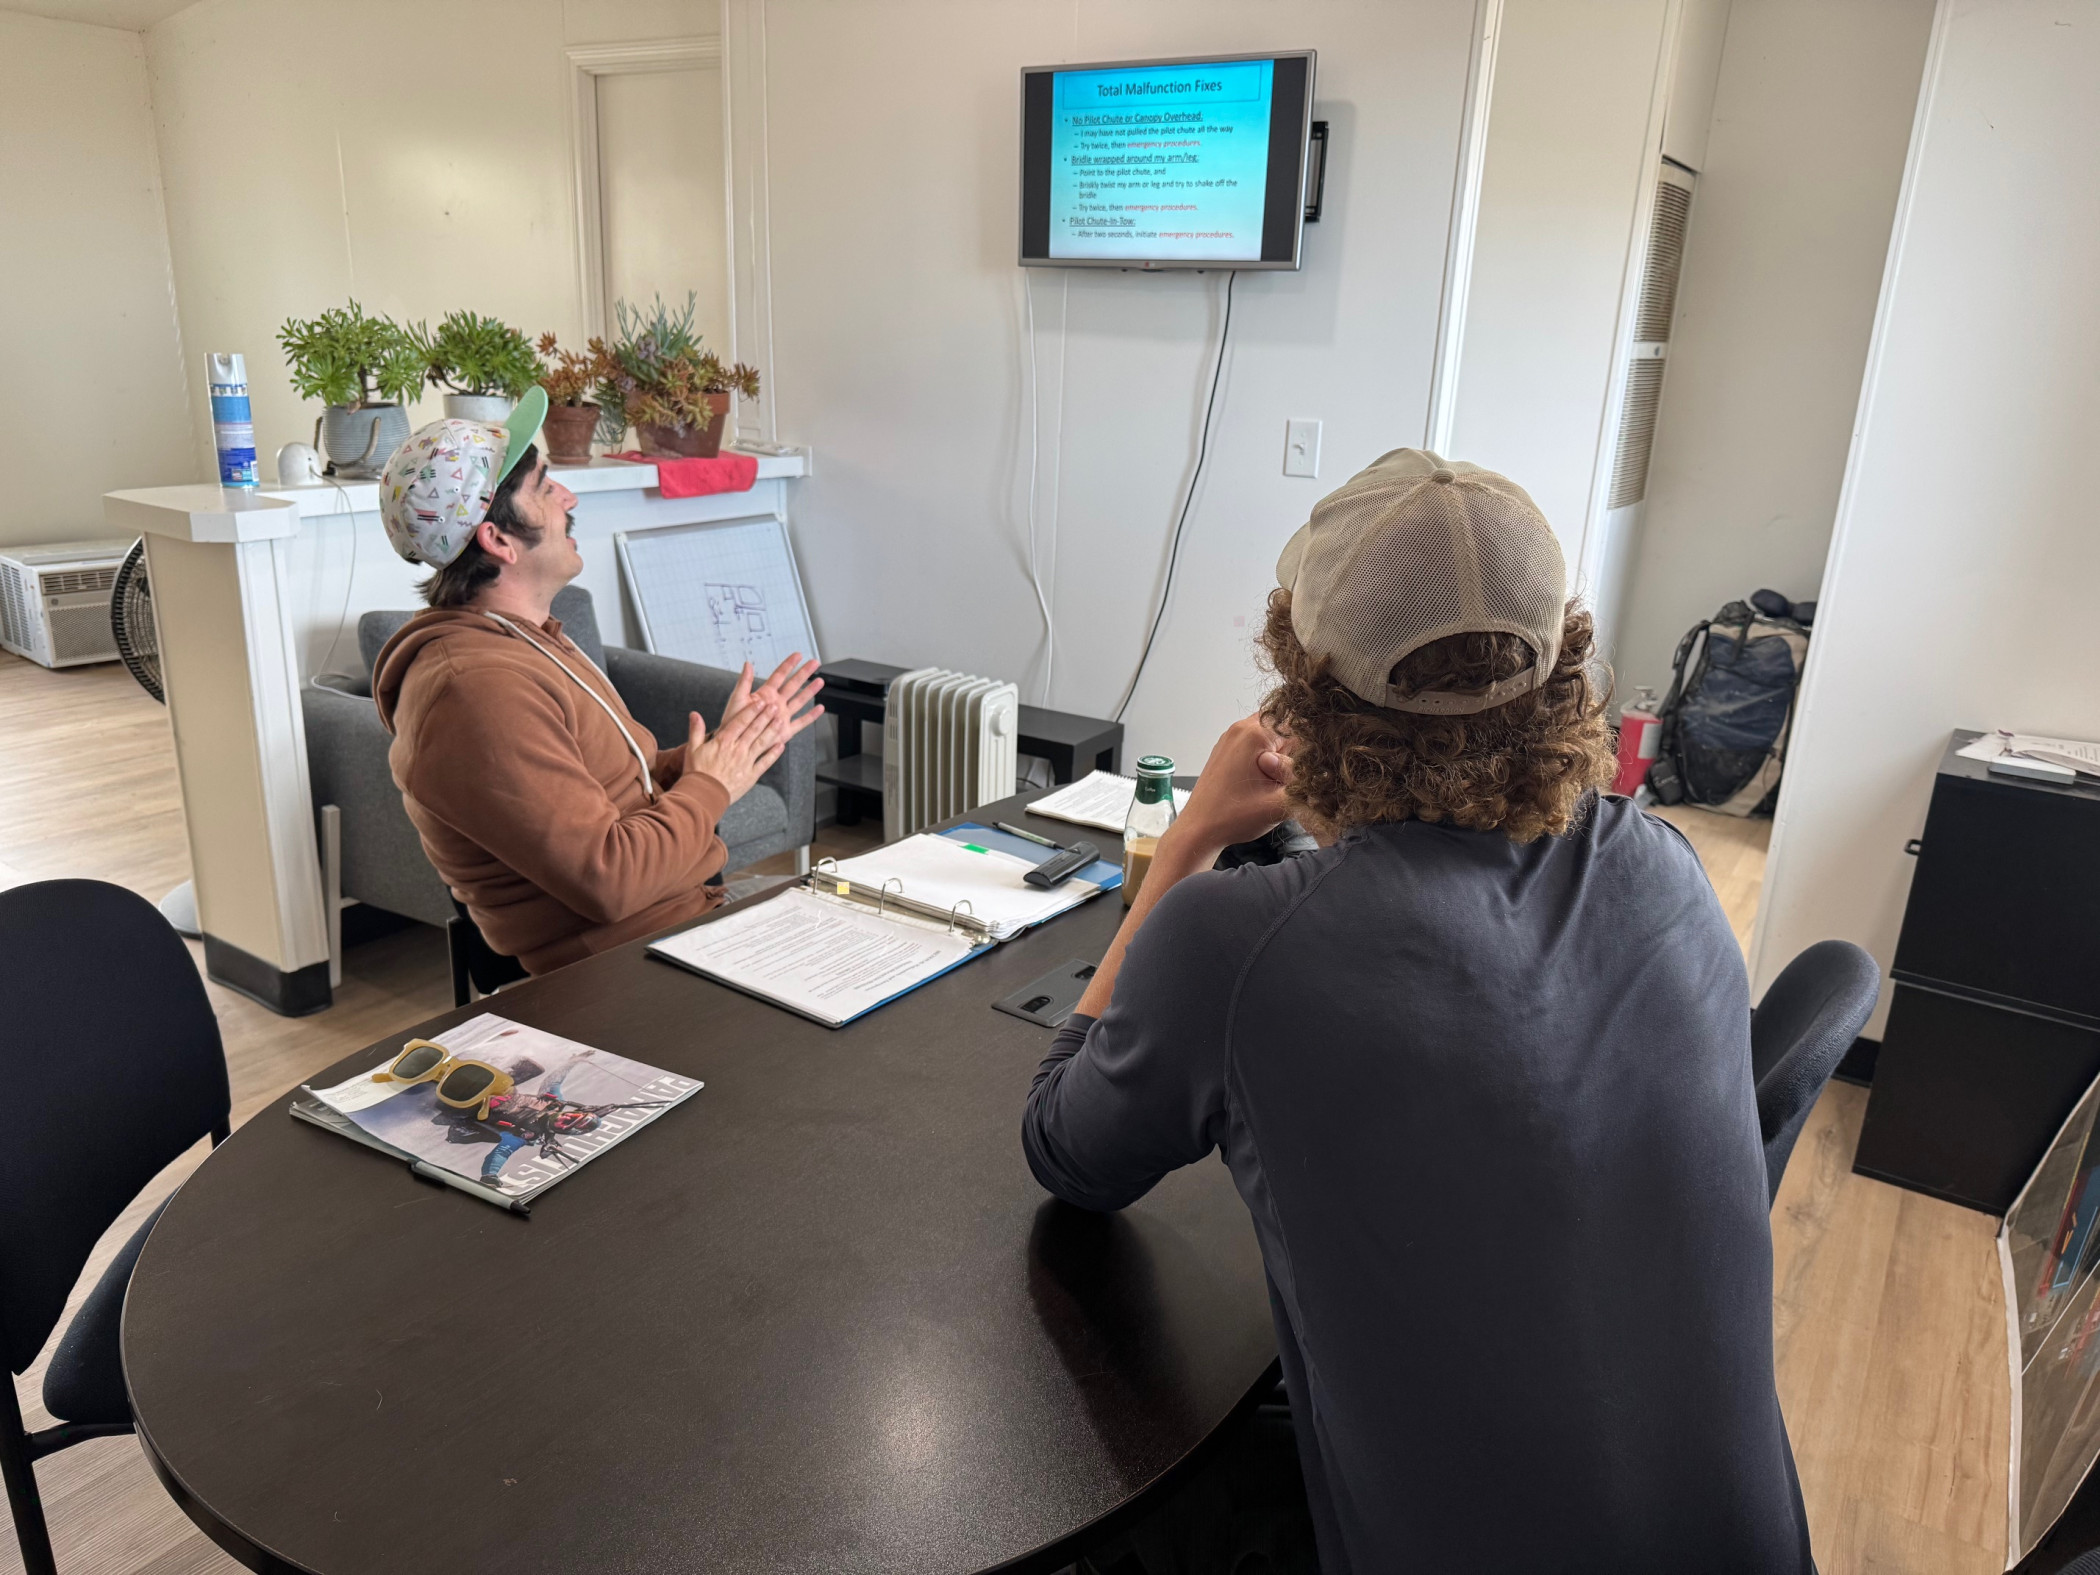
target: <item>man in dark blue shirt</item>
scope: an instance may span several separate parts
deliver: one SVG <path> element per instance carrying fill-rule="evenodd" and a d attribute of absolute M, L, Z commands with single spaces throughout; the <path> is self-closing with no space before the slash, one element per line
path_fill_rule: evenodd
<path fill-rule="evenodd" d="M 1262 711 L 1223 735 L 1186 810 L 1162 840 L 1126 924 L 1040 1073 L 1023 1121 L 1027 1159 L 1047 1190 L 1090 1210 L 1125 1207 L 1172 1169 L 1221 1150 L 1256 1223 L 1323 1570 L 1329 1575 L 1400 1571 L 1808 1574 L 1809 1537 L 1773 1377 L 1768 1200 L 1750 1068 L 1748 983 L 1734 939 L 1696 857 L 1674 828 L 1596 790 L 1612 769 L 1588 615 L 1565 597 L 1565 568 L 1550 529 L 1522 490 L 1490 472 L 1401 449 L 1326 498 L 1285 550 L 1262 644 L 1278 680 Z M 1258 836 L 1290 813 L 1315 829 L 1322 849 L 1278 864 L 1213 871 L 1221 849 Z"/>

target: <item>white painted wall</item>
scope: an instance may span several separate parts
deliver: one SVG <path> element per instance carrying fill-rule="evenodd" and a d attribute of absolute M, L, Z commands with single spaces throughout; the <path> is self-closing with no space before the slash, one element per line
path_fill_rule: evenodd
<path fill-rule="evenodd" d="M 1889 964 L 1911 876 L 1902 843 L 1921 828 L 1934 769 L 1952 728 L 2001 726 L 2085 738 L 2100 737 L 2100 684 L 2093 679 L 2092 644 L 2100 571 L 2090 448 L 2100 417 L 2100 183 L 2092 179 L 2092 150 L 2100 144 L 2100 30 L 2048 0 L 1970 0 L 1940 6 L 1826 574 L 1818 627 L 1751 954 L 1758 989 L 1804 946 L 1829 935 L 1855 940 Z"/>
<path fill-rule="evenodd" d="M 623 300 L 643 310 L 659 295 L 675 310 L 691 291 L 695 298 L 695 324 L 705 342 L 729 358 L 730 320 L 722 83 L 718 60 L 708 60 L 683 69 L 599 76 L 596 85 L 605 281 L 604 323 L 616 328 L 616 303 Z"/>
<path fill-rule="evenodd" d="M 739 350 L 770 324 L 777 431 L 815 447 L 817 469 L 794 493 L 795 540 L 826 655 L 945 665 L 1020 681 L 1031 702 L 1043 692 L 1043 633 L 1025 568 L 1029 442 L 1024 283 L 1035 289 L 1041 559 L 1059 625 L 1052 705 L 1102 715 L 1115 704 L 1138 653 L 1194 447 L 1226 278 L 1016 268 L 1019 68 L 1043 63 L 1309 47 L 1319 50 L 1315 114 L 1333 124 L 1325 218 L 1307 231 L 1303 272 L 1240 277 L 1210 464 L 1187 529 L 1180 576 L 1148 675 L 1128 714 L 1130 747 L 1199 764 L 1215 734 L 1257 694 L 1248 648 L 1281 546 L 1319 497 L 1385 449 L 1420 440 L 1426 405 L 1473 8 L 1450 0 L 1351 0 L 1285 9 L 1256 0 L 904 1 L 879 7 L 767 0 L 734 13 L 725 34 L 733 117 L 763 96 L 769 184 L 738 175 L 738 228 L 770 190 L 771 314 L 754 311 L 739 282 Z M 1320 480 L 1282 477 L 1284 422 L 1298 416 L 1326 422 Z"/>
<path fill-rule="evenodd" d="M 1682 631 L 1726 602 L 1768 585 L 1798 600 L 1817 596 L 1913 117 L 1932 0 L 1733 0 L 1704 156 L 1696 191 L 1637 556 L 1615 655 L 1622 695 L 1640 682 L 1664 688 L 1670 659 Z"/>
<path fill-rule="evenodd" d="M 1599 554 L 1600 542 L 1586 540 L 1615 384 L 1622 304 L 1649 200 L 1660 128 L 1656 98 L 1667 91 L 1671 9 L 1666 0 L 1597 0 L 1574 7 L 1559 0 L 1504 0 L 1473 265 L 1457 383 L 1452 455 L 1505 473 L 1528 490 L 1560 536 L 1572 582 L 1580 587 L 1585 559 Z"/>
<path fill-rule="evenodd" d="M 460 43 L 402 50 L 403 41 L 429 37 L 432 9 L 420 0 L 361 0 L 353 26 L 333 7 L 283 5 L 282 0 L 211 0 L 168 17 L 145 35 L 184 338 L 191 351 L 242 350 L 248 358 L 263 479 L 273 478 L 275 449 L 291 439 L 310 441 L 319 406 L 293 395 L 274 336 L 282 323 L 355 298 L 369 311 L 433 322 L 455 307 L 495 314 L 532 335 L 551 328 L 573 342 L 584 324 L 578 263 L 566 45 L 716 34 L 720 10 L 709 0 L 449 0 L 440 32 Z M 209 456 L 208 428 L 200 412 L 193 434 L 200 455 Z M 418 422 L 441 413 L 433 396 L 411 415 Z"/>
<path fill-rule="evenodd" d="M 1662 154 L 1695 172 L 1704 166 L 1732 0 L 1683 0 L 1666 112 Z"/>
<path fill-rule="evenodd" d="M 103 537 L 103 491 L 206 477 L 191 446 L 191 401 L 171 295 L 167 236 L 141 45 L 137 33 L 0 12 L 0 337 L 9 364 L 0 385 L 0 446 L 10 480 L 0 511 L 0 545 Z M 193 402 L 208 424 L 201 389 Z"/>

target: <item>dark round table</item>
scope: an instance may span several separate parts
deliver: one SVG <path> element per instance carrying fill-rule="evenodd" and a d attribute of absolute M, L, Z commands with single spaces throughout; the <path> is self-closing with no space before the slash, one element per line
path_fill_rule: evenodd
<path fill-rule="evenodd" d="M 1050 1035 L 989 1005 L 1068 959 L 1101 955 L 1122 912 L 1109 894 L 841 1030 L 830 1031 L 624 947 L 418 1027 L 427 1033 L 486 1009 L 706 1081 L 703 1091 L 545 1195 L 527 1220 L 413 1177 L 383 1156 L 288 1117 L 283 1101 L 247 1122 L 184 1185 L 147 1242 L 124 1309 L 123 1352 L 142 1443 L 162 1479 L 200 1526 L 250 1568 L 340 1574 L 689 1570 L 933 1572 L 1056 1568 L 1080 1531 L 1127 1513 L 1262 1388 L 1275 1353 L 1260 1256 L 1245 1209 L 1217 1158 L 1176 1173 L 1124 1214 L 1096 1216 L 1050 1201 L 1028 1173 L 1017 1135 L 1025 1095 Z M 407 1032 L 343 1060 L 315 1081 L 339 1081 L 399 1046 Z M 977 812 L 1016 819 L 1018 801 Z"/>

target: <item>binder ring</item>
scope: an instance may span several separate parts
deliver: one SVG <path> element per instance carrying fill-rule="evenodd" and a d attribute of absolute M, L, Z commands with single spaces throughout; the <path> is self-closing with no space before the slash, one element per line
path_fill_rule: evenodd
<path fill-rule="evenodd" d="M 886 904 L 892 885 L 897 888 L 896 895 L 903 896 L 901 877 L 892 877 L 884 882 L 878 894 L 878 917 L 886 917 Z"/>
<path fill-rule="evenodd" d="M 830 855 L 819 857 L 815 866 L 815 871 L 820 874 L 828 874 L 836 876 L 839 868 L 837 858 Z"/>
<path fill-rule="evenodd" d="M 975 920 L 974 906 L 968 898 L 959 900 L 951 909 L 949 916 L 949 933 L 953 934 L 958 931 L 964 910 L 968 910 L 969 916 Z"/>

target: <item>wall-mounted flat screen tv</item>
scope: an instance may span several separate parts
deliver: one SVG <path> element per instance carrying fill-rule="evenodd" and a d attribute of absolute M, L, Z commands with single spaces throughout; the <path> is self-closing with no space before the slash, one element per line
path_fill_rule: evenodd
<path fill-rule="evenodd" d="M 1022 72 L 1021 264 L 1136 269 L 1297 269 L 1300 263 L 1315 60 L 1314 51 L 1031 68 Z"/>

